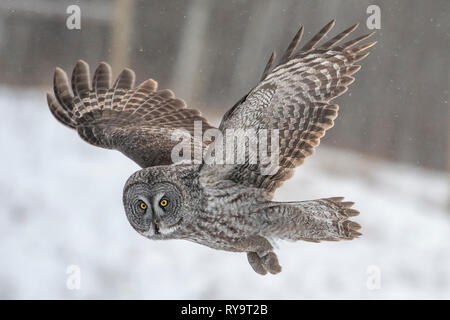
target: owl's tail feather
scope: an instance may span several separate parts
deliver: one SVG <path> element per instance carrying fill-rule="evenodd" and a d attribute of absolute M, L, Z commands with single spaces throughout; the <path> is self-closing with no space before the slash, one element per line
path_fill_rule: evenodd
<path fill-rule="evenodd" d="M 343 202 L 344 197 L 334 197 L 315 200 L 296 202 L 289 202 L 285 203 L 273 202 L 264 211 L 260 216 L 263 231 L 267 236 L 287 240 L 301 240 L 314 242 L 327 241 L 350 240 L 360 236 L 362 234 L 358 231 L 361 227 L 359 224 L 348 219 L 358 215 L 359 211 L 352 209 L 354 202 Z"/>

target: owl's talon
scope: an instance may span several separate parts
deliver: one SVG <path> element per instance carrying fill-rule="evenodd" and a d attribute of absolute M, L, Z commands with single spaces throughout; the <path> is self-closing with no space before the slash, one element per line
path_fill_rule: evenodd
<path fill-rule="evenodd" d="M 255 272 L 261 275 L 265 275 L 268 273 L 262 264 L 262 263 L 261 259 L 256 252 L 248 252 L 247 255 L 248 261 L 251 266 Z"/>
<path fill-rule="evenodd" d="M 249 263 L 252 267 L 255 272 L 262 275 L 266 275 L 268 272 L 272 274 L 276 274 L 280 272 L 282 268 L 279 264 L 277 256 L 274 252 L 269 252 L 261 257 L 258 253 L 254 252 L 248 252 L 247 255 Z"/>
<path fill-rule="evenodd" d="M 282 268 L 279 264 L 278 259 L 275 253 L 273 252 L 269 252 L 269 253 L 264 256 L 265 257 L 260 258 L 261 260 L 262 265 L 265 269 L 267 271 L 272 274 L 276 274 L 281 272 Z"/>

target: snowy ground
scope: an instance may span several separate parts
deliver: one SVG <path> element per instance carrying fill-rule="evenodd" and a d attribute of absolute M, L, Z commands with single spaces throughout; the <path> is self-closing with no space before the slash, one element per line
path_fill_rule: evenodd
<path fill-rule="evenodd" d="M 446 174 L 367 158 L 355 153 L 338 151 L 322 146 L 277 193 L 277 200 L 296 200 L 345 195 L 362 212 L 357 221 L 363 225 L 363 238 L 349 242 L 323 243 L 280 243 L 278 253 L 284 271 L 280 275 L 260 277 L 251 270 L 244 254 L 221 252 L 184 241 L 152 242 L 138 235 L 128 224 L 121 203 L 123 185 L 128 176 L 139 168 L 119 153 L 92 147 L 80 140 L 77 135 L 56 122 L 47 110 L 44 95 L 37 91 L 21 92 L 2 88 L 0 92 L 0 149 L 2 153 L 0 172 L 0 298 L 62 298 L 75 299 L 79 298 L 208 299 L 244 298 L 299 299 L 334 298 L 450 298 L 450 215 L 447 211 L 448 179 Z M 72 291 L 67 288 L 67 267 L 75 264 L 81 269 L 81 289 Z"/>

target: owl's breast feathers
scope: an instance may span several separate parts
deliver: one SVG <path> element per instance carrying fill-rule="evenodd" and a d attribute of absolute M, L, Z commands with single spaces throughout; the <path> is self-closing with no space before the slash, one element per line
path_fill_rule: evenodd
<path fill-rule="evenodd" d="M 199 180 L 195 182 L 191 180 L 191 186 L 195 184 L 202 190 L 201 194 L 197 193 L 197 198 L 193 198 L 191 193 L 187 196 L 191 198 L 186 201 L 191 204 L 185 209 L 189 211 L 184 213 L 190 218 L 185 219 L 184 226 L 180 232 L 185 239 L 216 249 L 231 251 L 246 251 L 241 249 L 240 244 L 242 241 L 252 236 L 259 234 L 259 220 L 254 216 L 264 209 L 265 204 L 268 200 L 267 195 L 265 190 L 246 187 L 235 183 L 231 181 L 222 181 L 212 186 L 208 185 L 206 188 L 202 183 L 202 178 L 198 176 Z M 194 209 L 192 203 L 197 203 Z"/>

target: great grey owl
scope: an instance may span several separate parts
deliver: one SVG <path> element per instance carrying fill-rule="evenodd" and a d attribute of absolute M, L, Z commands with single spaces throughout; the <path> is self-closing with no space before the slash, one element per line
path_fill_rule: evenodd
<path fill-rule="evenodd" d="M 132 227 L 140 234 L 150 239 L 185 239 L 216 249 L 246 253 L 251 266 L 258 274 L 279 273 L 281 269 L 271 243 L 275 239 L 313 241 L 351 239 L 359 236 L 360 225 L 348 219 L 360 213 L 352 208 L 353 202 L 343 202 L 341 197 L 286 203 L 272 201 L 274 192 L 313 151 L 337 116 L 338 106 L 330 102 L 345 92 L 354 79 L 352 75 L 361 68 L 354 64 L 369 55 L 362 52 L 376 43 L 357 44 L 370 37 L 372 33 L 341 43 L 359 24 L 354 25 L 323 44 L 318 44 L 336 23 L 333 19 L 300 49 L 295 50 L 303 35 L 303 26 L 299 30 L 276 66 L 274 66 L 275 54 L 271 55 L 259 83 L 225 114 L 218 129 L 221 133 L 228 129 L 278 130 L 278 164 L 276 172 L 262 175 L 260 162 L 250 162 L 256 155 L 246 148 L 244 161 L 240 163 L 173 162 L 172 151 L 178 142 L 172 135 L 175 130 L 183 129 L 185 133 L 194 135 L 194 122 L 201 123 L 201 134 L 213 128 L 195 109 L 190 109 L 169 90 L 157 90 L 157 83 L 150 79 L 134 88 L 134 72 L 125 68 L 111 87 L 111 68 L 103 61 L 96 70 L 91 84 L 88 65 L 83 61 L 78 61 L 73 71 L 70 87 L 66 73 L 57 67 L 54 77 L 54 95 L 47 94 L 49 109 L 61 123 L 76 130 L 82 139 L 96 146 L 120 151 L 143 168 L 130 177 L 124 186 L 123 201 L 126 215 Z M 191 139 L 192 151 L 199 150 L 206 154 L 212 145 L 209 141 Z M 269 139 L 275 139 L 271 132 Z"/>

